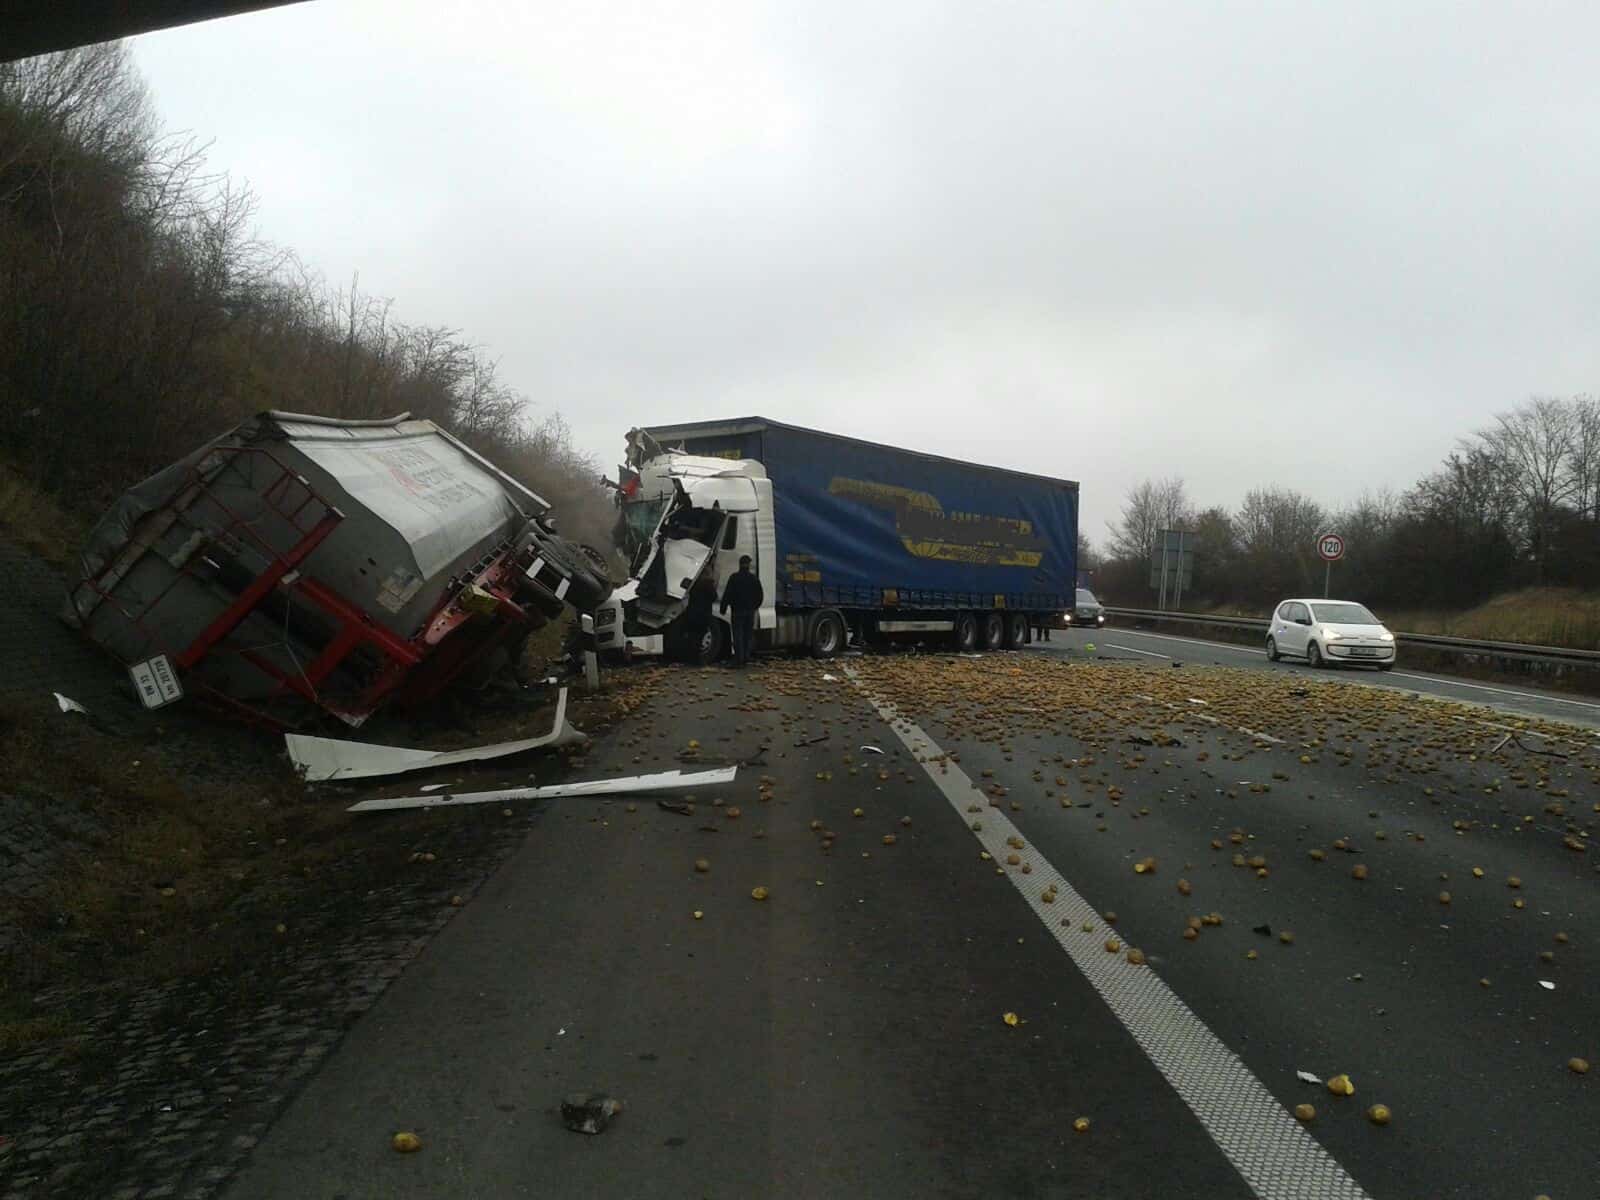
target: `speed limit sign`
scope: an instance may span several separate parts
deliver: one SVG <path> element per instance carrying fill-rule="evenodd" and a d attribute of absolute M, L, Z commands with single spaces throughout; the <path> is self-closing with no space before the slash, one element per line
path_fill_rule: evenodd
<path fill-rule="evenodd" d="M 1324 560 L 1330 562 L 1339 560 L 1343 557 L 1345 550 L 1345 544 L 1342 536 L 1335 533 L 1326 533 L 1318 536 L 1317 549 L 1320 557 Z"/>

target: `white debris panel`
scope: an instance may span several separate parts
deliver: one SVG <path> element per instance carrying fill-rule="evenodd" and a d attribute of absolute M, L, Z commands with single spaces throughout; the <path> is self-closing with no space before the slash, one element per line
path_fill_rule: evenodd
<path fill-rule="evenodd" d="M 566 720 L 567 688 L 559 690 L 552 731 L 540 737 L 448 751 L 431 751 L 380 745 L 290 733 L 285 735 L 286 747 L 293 764 L 307 782 L 320 782 L 392 775 L 496 759 L 529 751 L 588 740 L 586 735 L 570 726 Z"/>
<path fill-rule="evenodd" d="M 515 788 L 456 794 L 445 793 L 365 800 L 350 806 L 349 812 L 371 812 L 457 806 L 515 801 L 620 794 L 635 794 L 732 784 L 736 778 L 737 766 L 686 774 L 677 770 L 655 774 L 536 787 Z"/>

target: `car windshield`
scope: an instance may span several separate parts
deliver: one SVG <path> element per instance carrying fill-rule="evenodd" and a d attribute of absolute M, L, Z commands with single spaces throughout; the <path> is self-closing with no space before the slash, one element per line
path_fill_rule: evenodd
<path fill-rule="evenodd" d="M 1099 602 L 1091 591 L 1085 588 L 1078 588 L 1076 594 L 1076 603 L 1081 605 L 1098 604 Z"/>
<path fill-rule="evenodd" d="M 1315 619 L 1320 622 L 1332 624 L 1363 625 L 1377 625 L 1382 624 L 1370 611 L 1360 604 L 1348 603 L 1319 603 L 1312 606 Z"/>

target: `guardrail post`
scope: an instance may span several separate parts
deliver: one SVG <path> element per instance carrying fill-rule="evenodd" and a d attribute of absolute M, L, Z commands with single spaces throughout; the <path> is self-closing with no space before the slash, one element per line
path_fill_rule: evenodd
<path fill-rule="evenodd" d="M 590 692 L 598 691 L 600 685 L 599 678 L 597 646 L 594 617 L 589 614 L 580 614 L 580 643 L 583 654 L 586 690 Z"/>

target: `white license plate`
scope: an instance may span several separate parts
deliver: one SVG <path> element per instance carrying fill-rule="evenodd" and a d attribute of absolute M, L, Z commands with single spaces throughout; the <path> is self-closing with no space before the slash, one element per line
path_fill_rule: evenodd
<path fill-rule="evenodd" d="M 1353 655 L 1358 656 L 1374 657 L 1379 655 L 1381 651 L 1377 648 L 1367 647 L 1356 647 L 1352 648 Z"/>

